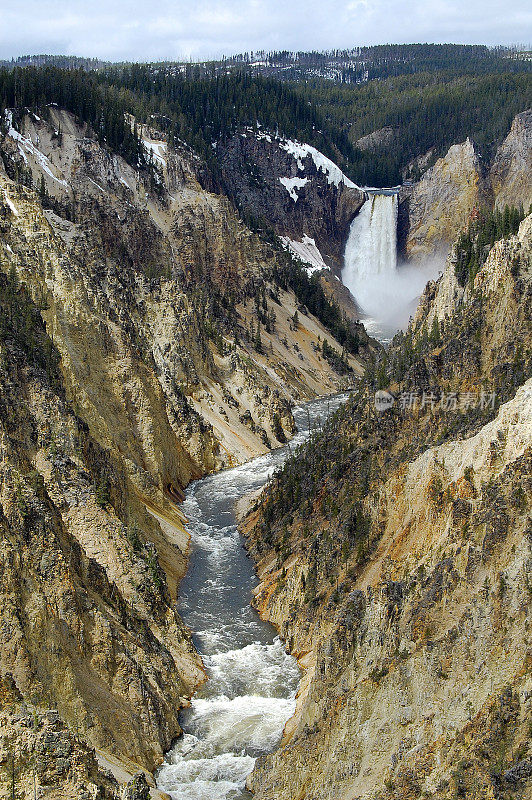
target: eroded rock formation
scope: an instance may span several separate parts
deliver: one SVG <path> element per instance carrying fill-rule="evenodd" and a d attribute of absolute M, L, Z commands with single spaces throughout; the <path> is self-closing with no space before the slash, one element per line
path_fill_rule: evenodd
<path fill-rule="evenodd" d="M 458 230 L 465 227 L 471 213 L 493 205 L 502 210 L 506 205 L 517 208 L 521 206 L 528 213 L 532 201 L 530 174 L 532 166 L 532 112 L 526 111 L 515 116 L 509 133 L 497 150 L 490 164 L 480 157 L 473 143 L 469 139 L 464 143 L 451 146 L 446 155 L 435 162 L 415 184 L 403 186 L 400 195 L 400 249 L 407 258 L 419 260 L 429 257 L 447 255 Z"/>
<path fill-rule="evenodd" d="M 7 112 L 7 129 L 0 146 L 0 344 L 1 550 L 0 554 L 1 640 L 0 676 L 10 689 L 1 700 L 0 798 L 9 796 L 13 770 L 18 791 L 33 792 L 34 773 L 38 789 L 56 790 L 54 797 L 119 797 L 118 784 L 99 770 L 90 747 L 97 748 L 99 761 L 123 784 L 142 768 L 152 772 L 179 731 L 178 712 L 204 678 L 203 668 L 174 606 L 179 582 L 186 570 L 188 542 L 178 504 L 191 478 L 242 461 L 285 441 L 294 433 L 293 402 L 337 389 L 344 379 L 321 354 L 324 339 L 340 353 L 341 347 L 289 290 L 280 289 L 274 280 L 279 254 L 246 228 L 228 198 L 208 190 L 209 174 L 200 160 L 184 146 L 172 150 L 154 129 L 141 128 L 146 147 L 153 153 L 154 169 L 140 174 L 95 138 L 86 126 L 53 106 L 47 120 L 26 112 Z M 56 739 L 61 758 L 53 769 L 45 758 L 35 767 L 26 752 L 40 753 L 45 741 L 53 755 Z M 145 786 L 140 778 L 127 796 L 142 798 Z M 360 359 L 349 356 L 354 373 L 363 371 Z M 361 356 L 370 342 L 361 330 Z M 26 719 L 36 720 L 30 736 Z"/>
<path fill-rule="evenodd" d="M 411 329 L 392 344 L 385 373 L 395 401 L 386 411 L 376 411 L 372 394 L 357 393 L 314 443 L 275 480 L 245 522 L 250 552 L 257 561 L 261 582 L 254 600 L 259 611 L 276 625 L 304 669 L 296 715 L 287 725 L 280 749 L 259 761 L 249 781 L 257 798 L 409 800 L 416 798 L 529 798 L 532 767 L 529 731 L 532 718 L 530 671 L 530 618 L 532 403 L 531 303 L 532 299 L 532 217 L 527 217 L 517 236 L 497 243 L 473 283 L 463 290 L 456 284 L 452 257 L 441 280 L 428 286 Z"/>

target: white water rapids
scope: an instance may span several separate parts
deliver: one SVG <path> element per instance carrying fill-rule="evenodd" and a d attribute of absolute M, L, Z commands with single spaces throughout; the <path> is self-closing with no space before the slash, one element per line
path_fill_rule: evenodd
<path fill-rule="evenodd" d="M 293 411 L 299 432 L 290 444 L 238 467 L 198 481 L 189 487 L 183 509 L 188 519 L 192 551 L 189 569 L 180 587 L 180 613 L 194 634 L 194 642 L 204 661 L 209 679 L 194 697 L 190 708 L 181 713 L 181 724 L 184 732 L 166 758 L 157 775 L 157 786 L 176 800 L 241 800 L 250 796 L 245 789 L 245 781 L 259 755 L 271 751 L 279 743 L 285 723 L 295 710 L 295 697 L 300 675 L 296 660 L 287 655 L 273 627 L 262 621 L 250 605 L 253 588 L 258 584 L 252 562 L 247 556 L 237 529 L 234 507 L 239 498 L 262 487 L 291 451 L 308 436 L 309 424 L 312 430 L 344 401 L 347 394 L 312 402 Z"/>

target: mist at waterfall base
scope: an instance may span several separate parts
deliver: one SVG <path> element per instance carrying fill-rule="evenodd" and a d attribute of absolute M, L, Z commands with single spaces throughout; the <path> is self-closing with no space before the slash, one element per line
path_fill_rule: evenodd
<path fill-rule="evenodd" d="M 245 789 L 245 782 L 258 756 L 272 751 L 280 741 L 285 723 L 294 712 L 300 673 L 296 660 L 287 654 L 274 628 L 262 620 L 249 604 L 257 581 L 253 564 L 246 554 L 237 526 L 234 509 L 237 499 L 261 488 L 292 451 L 347 398 L 346 394 L 311 402 L 293 411 L 299 432 L 289 444 L 235 468 L 196 481 L 188 488 L 182 508 L 188 520 L 187 529 L 191 536 L 191 556 L 188 571 L 180 586 L 179 611 L 193 634 L 193 641 L 205 664 L 208 680 L 192 699 L 190 708 L 181 712 L 180 721 L 184 733 L 176 742 L 157 774 L 157 786 L 176 800 L 242 800 L 251 796 Z"/>
<path fill-rule="evenodd" d="M 418 300 L 428 280 L 436 278 L 443 265 L 441 260 L 432 260 L 414 265 L 397 263 L 397 226 L 398 198 L 395 192 L 372 193 L 352 222 L 345 250 L 342 280 L 355 299 L 363 315 L 363 322 L 369 333 L 385 341 L 390 339 L 397 330 L 406 328 L 410 317 L 414 314 Z"/>

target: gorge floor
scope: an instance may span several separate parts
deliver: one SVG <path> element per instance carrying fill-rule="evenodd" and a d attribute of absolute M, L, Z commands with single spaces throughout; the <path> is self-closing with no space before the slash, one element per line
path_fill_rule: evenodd
<path fill-rule="evenodd" d="M 280 740 L 285 723 L 293 713 L 300 674 L 296 660 L 288 655 L 274 628 L 261 620 L 250 604 L 253 589 L 258 583 L 252 562 L 246 554 L 237 526 L 235 504 L 241 498 L 260 489 L 294 449 L 347 398 L 345 394 L 313 401 L 293 410 L 299 432 L 288 445 L 237 467 L 197 481 L 189 487 L 183 509 L 187 517 L 192 549 L 189 568 L 180 588 L 180 614 L 193 633 L 194 642 L 205 664 L 208 680 L 192 700 L 191 707 L 183 712 L 181 722 L 184 732 L 166 758 L 157 775 L 157 786 L 177 800 L 242 800 L 249 796 L 244 783 L 258 756 L 274 749 Z"/>

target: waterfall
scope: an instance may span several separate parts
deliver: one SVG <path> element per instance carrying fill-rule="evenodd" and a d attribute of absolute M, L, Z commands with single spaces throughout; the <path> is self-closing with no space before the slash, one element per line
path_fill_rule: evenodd
<path fill-rule="evenodd" d="M 342 280 L 352 293 L 363 312 L 378 319 L 383 319 L 388 309 L 388 302 L 394 302 L 389 290 L 395 279 L 397 264 L 397 224 L 398 202 L 397 193 L 384 194 L 372 193 L 352 222 L 345 250 Z"/>
<path fill-rule="evenodd" d="M 423 263 L 397 265 L 397 232 L 398 194 L 391 192 L 371 190 L 368 198 L 351 224 L 348 238 L 345 248 L 342 281 L 351 292 L 364 316 L 364 325 L 369 333 L 385 343 L 390 341 L 397 329 L 406 327 L 410 318 L 415 312 L 418 300 L 428 280 L 434 279 L 443 266 L 439 258 L 426 259 Z"/>

